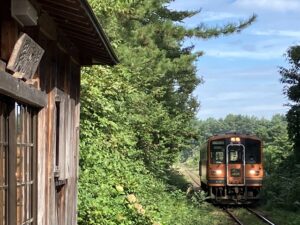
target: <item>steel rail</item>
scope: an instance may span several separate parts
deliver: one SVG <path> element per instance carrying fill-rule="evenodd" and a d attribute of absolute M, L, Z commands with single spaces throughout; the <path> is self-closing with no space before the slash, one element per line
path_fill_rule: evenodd
<path fill-rule="evenodd" d="M 260 219 L 267 224 L 271 225 L 275 225 L 276 224 L 272 222 L 266 218 L 262 216 L 262 215 L 251 209 L 246 207 L 245 209 L 249 211 L 251 213 L 258 217 Z"/>
<path fill-rule="evenodd" d="M 244 225 L 235 215 L 226 208 L 223 208 L 223 209 L 236 223 L 240 225 Z"/>
<path fill-rule="evenodd" d="M 193 182 L 194 180 L 194 183 L 198 185 L 200 187 L 201 186 L 199 181 L 198 181 L 192 176 L 190 171 L 193 171 L 191 170 L 185 170 L 185 171 L 192 180 Z"/>

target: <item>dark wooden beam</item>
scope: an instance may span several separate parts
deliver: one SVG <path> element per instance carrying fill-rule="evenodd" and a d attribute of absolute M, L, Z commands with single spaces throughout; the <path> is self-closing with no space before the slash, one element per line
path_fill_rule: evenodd
<path fill-rule="evenodd" d="M 61 22 L 63 22 L 67 24 L 68 25 L 72 26 L 76 25 L 80 25 L 84 27 L 88 27 L 91 25 L 86 21 L 80 20 L 77 18 L 70 17 L 66 17 L 66 15 L 64 15 L 61 13 L 53 11 L 49 11 L 49 15 L 53 17 L 55 21 L 56 21 L 60 22 L 58 24 Z"/>
<path fill-rule="evenodd" d="M 62 1 L 45 0 L 37 0 L 40 2 L 44 5 L 49 5 L 61 7 L 65 9 L 76 11 L 80 11 L 79 6 L 78 8 L 78 3 L 73 1 L 68 1 L 68 4 L 66 4 L 66 0 Z"/>
<path fill-rule="evenodd" d="M 54 21 L 47 13 L 43 11 L 41 15 L 39 16 L 38 21 L 39 27 L 42 33 L 47 36 L 50 40 L 57 40 L 57 27 Z"/>
<path fill-rule="evenodd" d="M 17 162 L 16 151 L 17 147 L 16 140 L 17 140 L 16 133 L 16 116 L 15 118 L 16 113 L 15 109 L 14 104 L 13 102 L 10 102 L 9 106 L 10 110 L 9 115 L 9 137 L 8 144 L 9 148 L 8 155 L 9 159 L 8 170 L 8 182 L 9 188 L 8 197 L 10 202 L 17 202 L 17 190 L 16 169 Z M 14 204 L 9 204 L 8 207 L 8 214 L 9 224 L 16 224 L 17 222 L 17 212 L 16 208 Z M 1 83 L 0 83 L 1 86 L 3 84 Z"/>
<path fill-rule="evenodd" d="M 77 23 L 76 26 L 70 26 L 63 23 L 60 23 L 59 26 L 61 28 L 64 30 L 69 30 L 71 31 L 80 33 L 85 35 L 86 37 L 88 32 L 89 36 L 95 37 L 93 38 L 97 38 L 97 36 L 93 29 L 91 27 L 83 26 L 79 26 Z"/>
<path fill-rule="evenodd" d="M 27 84 L 13 77 L 9 74 L 3 71 L 0 71 L 0 93 L 8 96 L 15 99 L 33 106 L 36 106 L 41 108 L 46 106 L 47 104 L 47 94 L 35 88 L 31 87 Z"/>

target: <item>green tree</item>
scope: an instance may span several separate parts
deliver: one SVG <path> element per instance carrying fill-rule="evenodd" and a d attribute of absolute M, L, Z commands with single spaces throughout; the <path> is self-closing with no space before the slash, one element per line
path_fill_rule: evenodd
<path fill-rule="evenodd" d="M 177 218 L 172 211 L 179 210 L 168 206 L 180 201 L 183 210 L 185 206 L 185 196 L 176 192 L 171 195 L 163 198 L 163 194 L 167 195 L 169 187 L 156 178 L 167 179 L 164 175 L 177 158 L 179 152 L 189 147 L 196 135 L 192 124 L 198 104 L 192 93 L 197 85 L 202 82 L 196 75 L 195 61 L 202 53 L 193 51 L 193 46 L 183 47 L 184 39 L 192 37 L 207 38 L 239 32 L 254 21 L 255 16 L 236 24 L 230 24 L 223 27 L 208 28 L 203 25 L 190 29 L 184 27 L 181 21 L 198 13 L 197 11 L 173 11 L 168 9 L 169 0 L 90 0 L 91 5 L 115 47 L 121 63 L 113 68 L 98 66 L 84 69 L 82 74 L 81 131 L 81 142 L 79 196 L 79 224 L 152 224 L 156 221 L 161 221 L 165 224 L 173 224 L 177 222 L 185 225 L 189 219 L 188 213 L 181 211 Z M 126 196 L 134 192 L 138 197 L 140 202 L 147 206 L 145 214 L 137 210 L 126 200 Z M 154 196 L 169 204 L 162 205 L 155 203 Z"/>
<path fill-rule="evenodd" d="M 288 61 L 290 66 L 289 68 L 280 67 L 279 71 L 282 77 L 281 80 L 282 83 L 285 84 L 284 88 L 284 92 L 288 98 L 292 103 L 290 104 L 291 108 L 289 110 L 287 114 L 288 128 L 289 138 L 293 141 L 294 145 L 294 151 L 297 161 L 300 162 L 300 46 L 296 45 L 289 48 L 286 55 Z"/>
<path fill-rule="evenodd" d="M 198 102 L 192 93 L 198 84 L 202 82 L 196 75 L 196 69 L 195 62 L 202 52 L 193 52 L 193 46 L 183 47 L 183 41 L 187 38 L 195 37 L 200 38 L 208 38 L 231 34 L 240 31 L 249 25 L 255 20 L 255 16 L 235 24 L 231 23 L 221 27 L 206 27 L 203 23 L 194 28 L 186 28 L 181 23 L 184 19 L 195 15 L 200 11 L 175 11 L 168 9 L 169 0 L 132 0 L 124 1 L 120 0 L 108 1 L 90 0 L 91 4 L 117 50 L 121 63 L 118 67 L 129 72 L 128 78 L 130 83 L 139 93 L 141 99 L 136 100 L 134 104 L 128 105 L 130 123 L 136 132 L 137 146 L 140 151 L 146 165 L 154 171 L 160 171 L 169 167 L 176 159 L 178 153 L 191 143 L 190 139 L 194 137 L 195 133 L 190 125 L 198 106 Z M 113 72 L 112 76 L 118 76 L 118 72 Z"/>

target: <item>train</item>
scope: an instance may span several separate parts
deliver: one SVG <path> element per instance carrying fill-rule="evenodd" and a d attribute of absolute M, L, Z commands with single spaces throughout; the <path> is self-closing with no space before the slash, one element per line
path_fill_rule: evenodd
<path fill-rule="evenodd" d="M 263 163 L 263 144 L 261 139 L 254 135 L 233 133 L 213 135 L 208 139 L 206 144 L 202 146 L 200 150 L 199 173 L 201 185 L 201 188 L 208 193 L 208 198 L 215 203 L 224 204 L 251 204 L 259 200 L 259 194 L 262 188 L 264 174 Z"/>

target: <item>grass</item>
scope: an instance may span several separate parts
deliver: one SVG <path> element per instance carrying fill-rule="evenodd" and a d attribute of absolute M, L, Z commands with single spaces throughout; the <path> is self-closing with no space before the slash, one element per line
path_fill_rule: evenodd
<path fill-rule="evenodd" d="M 263 206 L 256 209 L 263 214 L 262 215 L 269 219 L 277 225 L 300 225 L 300 213 L 287 210 L 279 209 Z M 206 203 L 206 206 L 200 206 L 198 210 L 200 214 L 205 215 L 201 224 L 216 225 L 227 225 L 232 224 L 232 220 L 223 212 L 217 208 L 211 205 Z M 265 224 L 248 211 L 242 208 L 234 208 L 233 211 L 236 216 L 243 222 L 248 225 L 263 225 Z M 186 181 L 189 181 L 190 177 L 186 177 L 185 183 L 182 176 L 174 171 L 170 180 L 171 180 L 175 186 L 180 187 L 182 191 L 186 186 Z M 183 169 L 187 169 L 191 170 L 196 168 L 188 164 L 177 164 L 174 169 L 180 170 L 180 168 Z"/>
<path fill-rule="evenodd" d="M 267 218 L 271 218 L 269 219 L 276 224 L 285 225 L 299 225 L 300 223 L 300 215 L 299 211 L 297 212 L 285 210 L 284 209 L 268 208 L 263 207 L 259 209 L 264 213 L 264 214 Z"/>
<path fill-rule="evenodd" d="M 265 223 L 264 223 L 260 220 L 254 215 L 245 209 L 238 207 L 240 208 L 236 208 L 233 210 L 233 214 L 242 222 L 248 225 L 265 225 Z"/>

